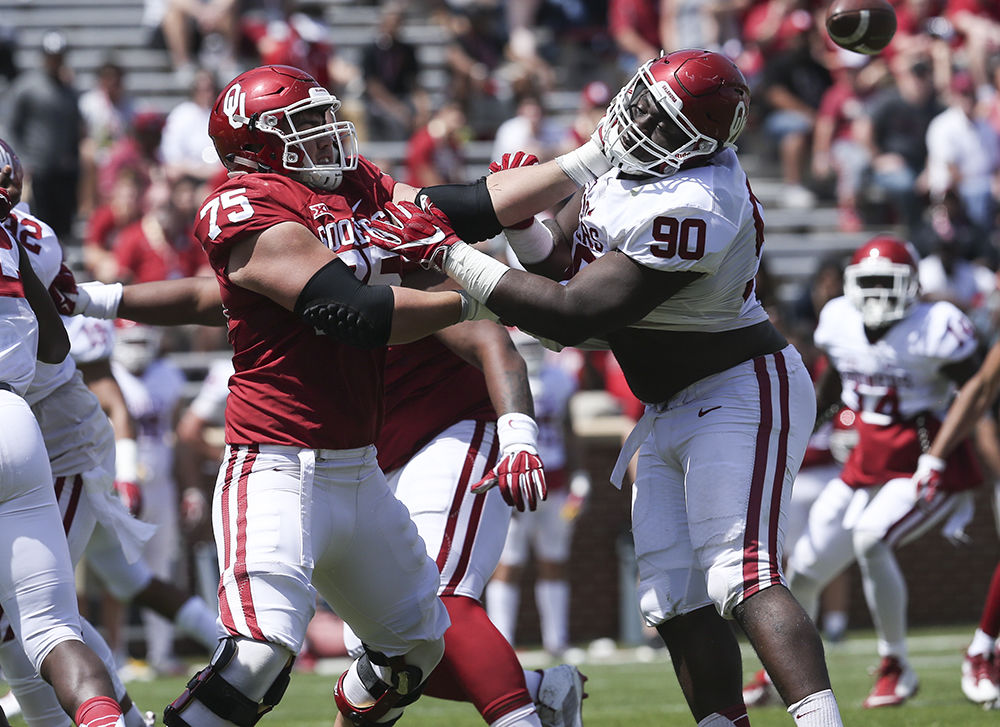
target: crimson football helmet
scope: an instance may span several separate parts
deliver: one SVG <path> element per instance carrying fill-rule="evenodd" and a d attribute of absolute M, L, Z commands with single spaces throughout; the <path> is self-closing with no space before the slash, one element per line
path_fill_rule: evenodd
<path fill-rule="evenodd" d="M 725 56 L 711 51 L 688 49 L 673 52 L 646 62 L 612 100 L 602 130 L 605 151 L 610 155 L 613 164 L 626 173 L 661 177 L 670 176 L 691 160 L 702 161 L 727 147 L 733 148 L 746 123 L 750 100 L 749 86 L 740 69 Z"/>
<path fill-rule="evenodd" d="M 859 248 L 854 254 L 849 265 L 845 268 L 844 283 L 845 296 L 862 314 L 865 326 L 872 328 L 884 327 L 902 319 L 917 300 L 919 293 L 918 264 L 919 255 L 910 243 L 891 236 L 877 236 Z"/>
<path fill-rule="evenodd" d="M 24 173 L 22 165 L 17 155 L 5 140 L 0 139 L 0 171 L 6 165 L 12 166 L 12 173 L 10 186 L 14 188 L 14 193 L 10 195 L 15 206 L 20 199 Z"/>
<path fill-rule="evenodd" d="M 337 121 L 335 115 L 342 103 L 304 71 L 288 66 L 273 65 L 258 67 L 242 73 L 229 83 L 216 100 L 209 120 L 209 134 L 223 163 L 230 171 L 272 172 L 291 177 L 314 189 L 331 191 L 341 183 L 343 172 L 357 169 L 358 147 L 354 125 L 347 121 Z"/>

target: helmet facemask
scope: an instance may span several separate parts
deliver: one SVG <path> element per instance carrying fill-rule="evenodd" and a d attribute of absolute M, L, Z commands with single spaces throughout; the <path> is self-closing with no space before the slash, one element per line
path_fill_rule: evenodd
<path fill-rule="evenodd" d="M 889 326 L 903 319 L 916 300 L 919 290 L 919 282 L 914 270 L 909 265 L 886 260 L 877 262 L 869 262 L 847 266 L 845 272 L 844 291 L 847 298 L 862 314 L 863 322 L 866 327 L 875 329 Z"/>
<path fill-rule="evenodd" d="M 358 163 L 358 148 L 356 132 L 352 122 L 336 120 L 335 113 L 340 107 L 340 101 L 320 86 L 309 90 L 309 97 L 283 108 L 261 113 L 255 121 L 256 130 L 278 136 L 283 144 L 281 163 L 285 172 L 291 177 L 311 188 L 327 191 L 335 190 L 342 181 L 343 172 L 356 170 Z"/>
<path fill-rule="evenodd" d="M 628 84 L 621 89 L 611 103 L 603 131 L 606 148 L 616 166 L 625 173 L 659 177 L 670 177 L 687 161 L 700 156 L 710 156 L 718 151 L 720 142 L 701 133 L 683 112 L 683 103 L 666 82 L 655 79 L 649 69 L 654 61 L 649 61 L 641 67 Z M 664 118 L 659 125 L 672 123 L 673 127 L 666 130 L 666 136 L 671 139 L 670 148 L 655 142 L 634 122 L 638 116 L 657 112 Z M 655 108 L 648 108 L 651 99 L 655 104 Z"/>

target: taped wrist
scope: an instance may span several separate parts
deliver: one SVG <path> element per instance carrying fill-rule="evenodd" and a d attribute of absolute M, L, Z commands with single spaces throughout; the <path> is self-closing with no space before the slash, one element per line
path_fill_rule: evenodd
<path fill-rule="evenodd" d="M 456 234 L 464 240 L 474 242 L 486 240 L 499 235 L 503 228 L 497 217 L 486 183 L 486 177 L 482 177 L 478 181 L 465 184 L 449 184 L 422 188 L 417 195 L 418 206 L 423 196 L 427 198 L 448 217 Z"/>
<path fill-rule="evenodd" d="M 553 233 L 549 227 L 534 219 L 532 224 L 525 229 L 505 228 L 504 233 L 511 248 L 522 264 L 529 265 L 544 261 L 552 252 L 554 245 Z"/>
<path fill-rule="evenodd" d="M 599 145 L 592 138 L 576 149 L 554 159 L 563 172 L 579 186 L 585 186 L 603 174 L 610 170 L 612 166 Z"/>
<path fill-rule="evenodd" d="M 294 311 L 319 332 L 333 337 L 342 342 L 362 348 L 376 348 L 386 345 L 390 335 L 395 299 L 389 286 L 368 286 L 357 280 L 343 260 L 335 259 L 315 273 L 303 288 L 295 304 Z"/>
<path fill-rule="evenodd" d="M 493 290 L 503 276 L 510 268 L 490 256 L 480 252 L 465 243 L 456 243 L 449 248 L 444 264 L 444 272 L 463 287 L 472 297 L 483 303 L 487 302 Z"/>
<path fill-rule="evenodd" d="M 497 420 L 497 429 L 498 443 L 502 453 L 507 454 L 509 449 L 518 449 L 529 448 L 537 452 L 538 425 L 532 417 L 526 414 L 518 412 L 511 412 L 499 416 Z"/>

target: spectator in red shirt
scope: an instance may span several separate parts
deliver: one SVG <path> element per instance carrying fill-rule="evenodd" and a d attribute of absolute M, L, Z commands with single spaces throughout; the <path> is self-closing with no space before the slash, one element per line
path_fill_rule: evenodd
<path fill-rule="evenodd" d="M 645 61 L 659 56 L 663 45 L 661 34 L 661 6 L 664 0 L 609 0 L 608 9 L 608 25 L 611 36 L 619 51 L 620 68 L 631 70 Z"/>
<path fill-rule="evenodd" d="M 148 211 L 137 221 L 121 232 L 115 247 L 115 255 L 119 265 L 119 277 L 126 282 L 137 283 L 207 274 L 208 262 L 203 250 L 192 235 L 192 222 L 195 218 L 198 199 L 196 192 L 201 184 L 200 180 L 190 177 L 181 177 L 171 183 L 156 180 L 150 188 L 146 200 Z"/>
<path fill-rule="evenodd" d="M 417 131 L 409 141 L 406 158 L 406 183 L 417 188 L 441 184 L 466 181 L 465 160 L 462 148 L 466 126 L 466 117 L 459 103 L 450 100 L 434 113 L 427 125 Z"/>
<path fill-rule="evenodd" d="M 119 280 L 119 265 L 115 252 L 120 233 L 141 218 L 143 211 L 142 203 L 144 188 L 143 182 L 136 171 L 126 168 L 114 181 L 113 185 L 107 195 L 107 201 L 96 209 L 89 219 L 82 251 L 84 267 L 93 278 L 108 283 Z"/>

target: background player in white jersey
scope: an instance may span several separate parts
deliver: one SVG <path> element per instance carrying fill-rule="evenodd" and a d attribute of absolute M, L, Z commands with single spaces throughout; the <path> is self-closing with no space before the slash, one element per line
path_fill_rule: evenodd
<path fill-rule="evenodd" d="M 763 239 L 762 213 L 732 148 L 746 121 L 750 91 L 740 71 L 724 55 L 686 49 L 646 63 L 616 97 L 598 135 L 616 169 L 595 179 L 589 164 L 561 164 L 579 183 L 588 183 L 548 226 L 537 223 L 507 238 L 525 267 L 553 278 L 512 270 L 461 242 L 438 210 L 388 209 L 396 219 L 372 222 L 375 242 L 423 264 L 440 267 L 505 322 L 568 346 L 599 336 L 608 342 L 636 396 L 649 405 L 621 454 L 612 479 L 619 481 L 634 451 L 640 451 L 633 488 L 633 525 L 640 576 L 639 601 L 646 621 L 657 628 L 667 646 L 692 713 L 703 727 L 746 722 L 739 646 L 723 616 L 737 619 L 768 668 L 797 725 L 841 725 L 816 627 L 784 585 L 780 566 L 782 514 L 816 413 L 813 387 L 799 355 L 771 325 L 753 290 Z M 503 179 L 527 184 L 543 175 L 544 166 L 510 170 Z"/>
<path fill-rule="evenodd" d="M 18 242 L 4 230 L 0 230 L 0 407 L 4 424 L 0 436 L 0 534 L 0 605 L 33 668 L 52 686 L 65 713 L 73 715 L 77 726 L 124 726 L 114 684 L 98 656 L 83 643 L 70 557 L 52 485 L 51 473 L 41 431 L 26 401 L 22 398 L 35 375 L 36 360 L 56 365 L 67 357 L 69 341 L 55 308 Z M 0 170 L 0 221 L 6 218 L 17 199 L 8 191 L 10 180 L 22 172 L 8 161 Z"/>
<path fill-rule="evenodd" d="M 978 363 L 976 336 L 971 322 L 953 304 L 918 302 L 917 254 L 907 242 L 880 235 L 859 248 L 845 270 L 845 295 L 826 303 L 814 335 L 816 345 L 826 352 L 831 364 L 818 384 L 818 406 L 822 412 L 839 400 L 857 415 L 854 427 L 859 439 L 838 477 L 829 483 L 811 508 L 807 535 L 799 539 L 790 555 L 788 579 L 793 593 L 813 615 L 821 589 L 856 558 L 861 570 L 865 596 L 876 627 L 880 662 L 874 687 L 863 704 L 869 708 L 901 704 L 917 690 L 918 679 L 906 657 L 906 584 L 893 551 L 954 516 L 947 529 L 954 532 L 971 518 L 971 489 L 981 484 L 982 476 L 969 441 L 949 456 L 948 468 L 937 489 L 917 491 L 909 479 L 934 435 L 956 386 L 972 376 Z"/>
<path fill-rule="evenodd" d="M 486 603 L 490 618 L 508 641 L 514 646 L 520 600 L 520 589 L 524 566 L 534 557 L 537 570 L 534 592 L 540 622 L 543 648 L 554 658 L 561 658 L 569 646 L 570 587 L 567 570 L 575 520 L 590 489 L 589 475 L 583 470 L 571 471 L 576 454 L 569 409 L 570 399 L 578 387 L 575 378 L 553 358 L 558 355 L 547 350 L 534 338 L 515 329 L 510 332 L 519 352 L 525 359 L 538 428 L 538 452 L 545 465 L 548 496 L 534 511 L 513 512 L 499 564 L 486 590 Z"/>
<path fill-rule="evenodd" d="M 944 477 L 951 469 L 951 456 L 969 438 L 977 421 L 995 404 L 1000 392 L 1000 343 L 993 343 L 980 368 L 959 390 L 928 450 L 920 456 L 912 481 L 913 490 L 922 493 L 934 493 L 942 487 Z M 964 656 L 961 673 L 961 685 L 963 693 L 971 701 L 1000 707 L 1000 595 L 1000 563 L 992 575 L 978 626 Z M 994 485 L 993 503 L 998 532 L 1000 532 L 1000 482 Z"/>
<path fill-rule="evenodd" d="M 73 564 L 77 562 L 96 529 L 115 550 L 125 570 L 130 569 L 123 548 L 127 548 L 134 560 L 151 529 L 134 521 L 110 493 L 116 465 L 113 433 L 99 404 L 82 381 L 70 356 L 55 366 L 40 364 L 26 396 L 41 427 Z M 4 640 L 0 655 L 5 674 L 24 708 L 25 719 L 32 725 L 55 725 L 66 719 L 51 689 L 42 682 L 26 658 L 7 637 L 9 630 L 3 624 Z M 53 280 L 73 280 L 68 271 L 61 273 L 62 249 L 50 227 L 19 204 L 3 224 L 15 238 L 24 242 L 26 256 L 42 282 L 57 299 L 61 298 Z M 215 640 L 214 616 L 202 602 L 181 598 L 184 622 L 211 649 Z M 114 677 L 114 660 L 104 641 L 85 619 L 82 623 L 85 641 L 102 657 Z M 165 583 L 158 594 L 165 608 L 179 600 L 172 595 L 176 590 Z M 20 199 L 21 179 L 16 176 L 2 189 L 16 201 Z M 9 146 L 0 140 L 0 158 L 20 165 Z M 136 710 L 126 710 L 128 724 L 142 724 L 142 717 Z M 116 690 L 127 699 L 123 684 L 115 680 Z"/>

